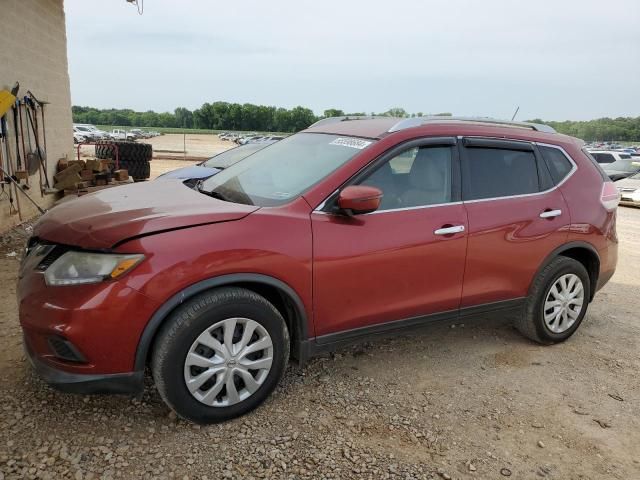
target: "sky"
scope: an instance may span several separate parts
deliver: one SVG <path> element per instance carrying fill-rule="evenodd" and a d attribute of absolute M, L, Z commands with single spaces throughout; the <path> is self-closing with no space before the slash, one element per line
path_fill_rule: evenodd
<path fill-rule="evenodd" d="M 208 0 L 146 0 L 141 17 L 134 6 L 120 0 L 65 0 L 70 79 L 73 104 L 103 108 L 131 108 L 135 110 L 173 111 L 176 107 L 198 108 L 205 102 L 223 101 L 292 107 L 302 104 L 320 115 L 328 107 L 351 112 L 381 112 L 400 106 L 409 112 L 438 113 L 509 118 L 520 105 L 518 119 L 581 120 L 603 117 L 640 116 L 640 0 L 396 0 L 390 1 L 334 0 L 237 0 L 224 2 Z"/>

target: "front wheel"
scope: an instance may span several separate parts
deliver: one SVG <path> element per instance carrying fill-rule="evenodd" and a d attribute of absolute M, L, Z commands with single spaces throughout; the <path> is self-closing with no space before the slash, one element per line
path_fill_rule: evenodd
<path fill-rule="evenodd" d="M 590 297 L 591 287 L 589 275 L 583 264 L 571 258 L 560 256 L 547 265 L 535 280 L 522 315 L 518 317 L 515 323 L 516 328 L 525 336 L 539 343 L 550 344 L 566 340 L 576 331 L 583 319 L 587 309 Z"/>
<path fill-rule="evenodd" d="M 249 290 L 233 287 L 229 287 L 200 294 L 179 307 L 167 320 L 155 343 L 152 361 L 152 373 L 159 392 L 164 401 L 181 417 L 202 424 L 217 423 L 245 414 L 260 405 L 276 387 L 286 367 L 289 356 L 289 334 L 284 320 L 276 308 L 263 297 Z"/>

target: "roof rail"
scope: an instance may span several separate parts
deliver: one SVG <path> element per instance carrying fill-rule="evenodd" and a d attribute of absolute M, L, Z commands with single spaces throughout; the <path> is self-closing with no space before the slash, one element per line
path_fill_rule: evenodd
<path fill-rule="evenodd" d="M 387 131 L 390 133 L 423 125 L 430 122 L 464 122 L 520 128 L 525 128 L 540 132 L 551 133 L 557 133 L 555 129 L 547 125 L 535 123 L 510 121 L 494 119 L 489 117 L 465 117 L 443 116 L 424 116 L 422 117 L 407 118 L 398 122 Z"/>
<path fill-rule="evenodd" d="M 384 118 L 386 117 L 374 116 L 345 115 L 345 116 L 330 117 L 322 119 L 314 123 L 307 128 L 309 128 L 346 121 L 361 120 L 368 120 L 380 118 Z"/>

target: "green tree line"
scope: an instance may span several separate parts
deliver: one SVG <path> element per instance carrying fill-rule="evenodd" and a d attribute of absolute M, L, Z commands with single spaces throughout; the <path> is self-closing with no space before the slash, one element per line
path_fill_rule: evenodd
<path fill-rule="evenodd" d="M 376 115 L 402 117 L 422 116 L 423 112 L 409 113 L 402 108 L 396 107 L 381 113 L 369 112 L 346 112 L 334 108 L 325 110 L 321 116 L 316 116 L 311 109 L 300 106 L 289 109 L 261 105 L 220 102 L 205 103 L 199 108 L 192 111 L 183 107 L 176 108 L 173 113 L 169 112 L 158 113 L 153 111 L 139 112 L 129 109 L 99 109 L 91 107 L 73 106 L 73 121 L 79 123 L 140 127 L 187 128 L 221 130 L 294 132 L 304 129 L 321 118 L 348 115 Z M 640 117 L 620 117 L 615 119 L 603 118 L 586 121 L 568 121 L 558 122 L 536 119 L 531 121 L 549 124 L 560 132 L 589 141 L 640 141 Z M 436 115 L 452 115 L 449 113 L 440 113 Z"/>
<path fill-rule="evenodd" d="M 540 123 L 544 123 L 551 126 L 559 132 L 588 141 L 615 141 L 636 142 L 640 142 L 640 117 L 619 117 L 617 118 L 603 118 L 586 121 L 564 121 L 562 122 L 550 121 L 545 122 L 539 119 L 533 120 L 533 122 Z"/>

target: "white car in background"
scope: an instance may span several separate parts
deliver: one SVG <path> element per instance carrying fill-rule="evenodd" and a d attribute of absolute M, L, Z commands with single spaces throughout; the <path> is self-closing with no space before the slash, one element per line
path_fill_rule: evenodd
<path fill-rule="evenodd" d="M 84 143 L 88 141 L 86 137 L 82 134 L 74 130 L 73 135 L 74 140 L 74 144 L 80 144 Z"/>
<path fill-rule="evenodd" d="M 625 160 L 631 159 L 631 155 L 625 152 L 616 151 L 608 150 L 589 150 L 589 152 L 595 159 L 599 164 L 604 164 L 613 163 L 617 161 L 627 159 Z"/>
<path fill-rule="evenodd" d="M 633 206 L 640 207 L 640 172 L 617 182 L 615 184 L 621 196 L 620 203 L 622 205 Z"/>
<path fill-rule="evenodd" d="M 104 131 L 98 129 L 94 125 L 86 124 L 73 124 L 74 131 L 84 136 L 88 141 L 92 141 L 105 140 L 110 138 L 108 133 Z"/>
<path fill-rule="evenodd" d="M 130 133 L 123 129 L 113 129 L 110 133 L 110 135 L 111 139 L 116 140 L 135 140 L 136 136 L 135 135 Z"/>

